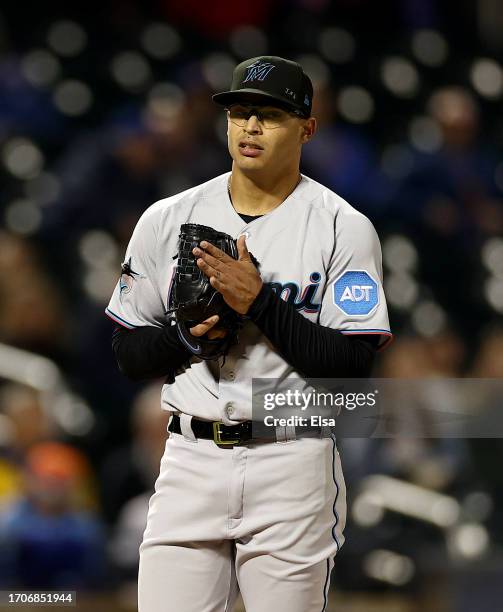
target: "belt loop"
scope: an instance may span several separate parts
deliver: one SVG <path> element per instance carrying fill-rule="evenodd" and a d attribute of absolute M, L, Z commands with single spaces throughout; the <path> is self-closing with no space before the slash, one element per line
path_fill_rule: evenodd
<path fill-rule="evenodd" d="M 197 442 L 197 439 L 191 427 L 192 416 L 181 412 L 180 417 L 180 426 L 182 434 L 185 440 L 189 442 Z"/>
<path fill-rule="evenodd" d="M 295 426 L 276 426 L 276 441 L 281 443 L 285 443 L 291 441 L 296 440 L 297 436 L 296 435 L 296 430 Z"/>
<path fill-rule="evenodd" d="M 296 433 L 295 426 L 276 426 L 276 438 L 277 442 L 284 443 L 294 440 L 296 440 Z"/>
<path fill-rule="evenodd" d="M 276 441 L 279 442 L 283 442 L 287 441 L 286 438 L 286 427 L 284 426 L 279 426 L 279 425 L 275 427 L 276 433 Z"/>
<path fill-rule="evenodd" d="M 289 425 L 285 427 L 285 433 L 286 441 L 289 441 L 296 440 L 296 430 L 295 426 L 291 425 Z"/>

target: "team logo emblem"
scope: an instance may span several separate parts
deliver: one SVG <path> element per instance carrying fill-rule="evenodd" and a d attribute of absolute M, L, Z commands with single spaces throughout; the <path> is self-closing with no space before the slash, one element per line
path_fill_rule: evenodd
<path fill-rule="evenodd" d="M 120 296 L 122 299 L 122 295 L 130 292 L 132 288 L 134 280 L 137 278 L 146 278 L 141 274 L 134 271 L 131 263 L 132 259 L 130 256 L 129 259 L 121 264 L 121 274 L 119 282 Z"/>
<path fill-rule="evenodd" d="M 367 316 L 375 310 L 379 302 L 379 297 L 378 284 L 365 270 L 353 270 L 344 272 L 333 284 L 333 300 L 335 305 L 347 315 L 358 316 Z"/>
<path fill-rule="evenodd" d="M 246 69 L 246 75 L 242 83 L 246 83 L 252 81 L 264 81 L 269 74 L 276 66 L 270 63 L 262 62 L 259 59 Z"/>

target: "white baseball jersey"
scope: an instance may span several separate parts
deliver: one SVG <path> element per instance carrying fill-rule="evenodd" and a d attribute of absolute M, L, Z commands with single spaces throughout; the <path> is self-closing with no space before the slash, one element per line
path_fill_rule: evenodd
<path fill-rule="evenodd" d="M 220 449 L 212 440 L 196 439 L 190 426 L 191 417 L 233 424 L 251 418 L 253 378 L 298 378 L 302 377 L 275 350 L 271 342 L 248 320 L 225 361 L 203 361 L 195 356 L 177 375 L 174 384 L 163 385 L 162 407 L 180 413 L 182 434 L 172 434 L 167 441 L 140 551 L 139 612 L 231 612 L 239 584 L 247 612 L 319 612 L 327 610 L 331 569 L 342 542 L 346 514 L 345 485 L 334 437 L 298 438 L 288 436 L 274 443 L 252 443 Z M 185 223 L 203 224 L 237 237 L 245 233 L 248 248 L 260 263 L 260 277 L 304 316 L 318 324 L 340 330 L 346 334 L 379 334 L 381 347 L 391 337 L 382 282 L 381 252 L 377 235 L 370 221 L 329 189 L 304 176 L 289 197 L 273 211 L 247 224 L 233 208 L 227 189 L 229 172 L 204 184 L 154 204 L 141 216 L 125 255 L 129 274 L 123 274 L 105 311 L 113 320 L 129 328 L 165 325 L 167 305 L 175 267 L 180 226 Z"/>
<path fill-rule="evenodd" d="M 178 233 L 183 222 L 207 225 L 236 237 L 246 234 L 248 250 L 259 260 L 262 280 L 270 284 L 303 315 L 315 323 L 337 329 L 346 334 L 379 334 L 381 348 L 391 336 L 383 287 L 380 244 L 373 225 L 366 217 L 329 189 L 305 176 L 286 200 L 273 211 L 247 224 L 234 209 L 228 194 L 228 172 L 201 185 L 157 202 L 145 211 L 135 229 L 125 255 L 134 276 L 121 277 L 105 312 L 114 320 L 127 328 L 166 325 L 168 297 L 176 263 Z M 299 378 L 299 374 L 276 352 L 268 340 L 253 323 L 247 322 L 240 334 L 240 343 L 232 348 L 221 368 L 217 361 L 205 361 L 193 356 L 189 365 L 179 372 L 174 383 L 163 387 L 162 400 L 165 409 L 231 425 L 251 418 L 251 378 Z"/>

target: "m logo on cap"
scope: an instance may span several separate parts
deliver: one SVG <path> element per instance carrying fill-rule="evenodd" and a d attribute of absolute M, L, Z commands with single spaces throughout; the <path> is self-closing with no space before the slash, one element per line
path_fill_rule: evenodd
<path fill-rule="evenodd" d="M 265 79 L 275 66 L 275 65 L 257 60 L 246 69 L 246 75 L 243 84 L 252 81 L 264 81 Z"/>

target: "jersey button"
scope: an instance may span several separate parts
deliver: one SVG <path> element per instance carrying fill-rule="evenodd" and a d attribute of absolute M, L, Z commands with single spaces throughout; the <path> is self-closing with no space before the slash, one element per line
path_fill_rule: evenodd
<path fill-rule="evenodd" d="M 228 375 L 228 379 L 232 381 L 235 379 L 235 372 L 233 371 L 229 371 L 227 377 Z"/>
<path fill-rule="evenodd" d="M 234 413 L 234 407 L 232 402 L 228 402 L 225 406 L 225 410 L 228 416 L 229 416 Z"/>

